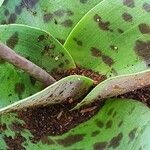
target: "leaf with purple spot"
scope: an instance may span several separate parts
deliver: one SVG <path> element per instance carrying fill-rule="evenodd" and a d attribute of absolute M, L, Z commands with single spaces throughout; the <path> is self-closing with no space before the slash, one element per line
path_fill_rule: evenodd
<path fill-rule="evenodd" d="M 50 0 L 4 0 L 4 2 L 1 8 L 0 9 L 0 24 L 23 24 L 32 26 L 40 28 L 49 32 L 63 44 L 71 31 L 78 22 L 82 17 L 86 13 L 93 7 L 97 4 L 103 0 L 91 0 L 93 1 L 87 0 L 75 0 L 77 1 L 71 0 L 64 0 L 66 1 L 58 0 Z"/>
<path fill-rule="evenodd" d="M 48 33 L 42 30 L 22 25 L 1 25 L 0 28 L 0 41 L 5 44 L 9 47 L 12 48 L 15 52 L 31 61 L 37 65 L 45 69 L 46 71 L 50 73 L 54 73 L 56 71 L 63 71 L 72 68 L 76 67 L 75 66 L 74 62 L 68 52 L 63 48 L 61 44 Z M 0 108 L 1 108 L 32 95 L 40 91 L 44 88 L 44 85 L 36 80 L 28 74 L 17 68 L 11 64 L 7 62 L 2 59 L 0 59 L 0 71 L 1 69 L 0 78 L 1 82 L 0 87 Z"/>

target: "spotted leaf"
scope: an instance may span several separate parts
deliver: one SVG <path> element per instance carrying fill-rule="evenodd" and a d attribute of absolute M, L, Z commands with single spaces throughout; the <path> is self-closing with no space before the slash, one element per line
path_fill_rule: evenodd
<path fill-rule="evenodd" d="M 61 103 L 72 98 L 74 101 L 76 100 L 88 92 L 89 90 L 93 85 L 93 81 L 90 79 L 83 76 L 75 75 L 73 75 L 65 78 L 53 84 L 42 91 L 41 91 L 37 93 L 36 94 L 14 103 L 6 107 L 4 107 L 1 109 L 0 110 L 0 114 L 12 111 L 20 110 L 25 109 L 30 107 L 41 106 L 45 106 L 51 104 Z"/>
<path fill-rule="evenodd" d="M 4 25 L 0 26 L 0 41 L 6 44 L 11 48 L 17 53 L 23 56 L 39 66 L 45 69 L 46 71 L 51 73 L 58 70 L 64 70 L 75 67 L 74 63 L 71 57 L 66 50 L 62 47 L 60 43 L 56 40 L 48 33 L 44 31 L 26 26 L 20 25 Z M 10 64 L 4 60 L 0 59 L 0 71 L 1 69 L 0 78 L 1 83 L 0 86 L 0 108 L 4 107 L 26 97 L 30 96 L 44 88 L 44 85 L 37 81 L 26 73 Z"/>
<path fill-rule="evenodd" d="M 0 10 L 0 24 L 8 24 L 15 23 L 24 24 L 40 28 L 50 32 L 50 33 L 62 43 L 65 41 L 70 32 L 73 28 L 87 11 L 88 11 L 97 4 L 103 0 L 75 0 L 77 1 L 71 0 L 41 0 L 4 0 L 4 2 Z"/>
<path fill-rule="evenodd" d="M 77 64 L 83 67 L 89 68 L 102 74 L 107 75 L 107 77 L 138 72 L 143 71 L 149 68 L 150 64 L 150 12 L 150 4 L 149 0 L 105 0 L 100 3 L 94 8 L 85 15 L 74 29 L 66 41 L 65 46 L 72 56 Z"/>
<path fill-rule="evenodd" d="M 107 149 L 108 150 L 114 149 L 119 150 L 125 150 L 129 149 L 136 150 L 141 148 L 141 146 L 143 150 L 149 150 L 150 144 L 148 141 L 150 137 L 149 131 L 150 129 L 150 113 L 149 109 L 141 103 L 136 101 L 124 99 L 110 99 L 106 103 L 96 115 L 92 118 L 86 122 L 81 124 L 73 129 L 64 134 L 56 136 L 43 136 L 39 139 L 35 141 L 32 139 L 37 139 L 37 137 L 34 137 L 34 133 L 39 131 L 27 130 L 28 126 L 25 120 L 21 116 L 22 112 L 5 114 L 1 115 L 1 127 L 0 144 L 1 148 L 6 149 L 10 147 L 9 143 L 11 142 L 11 148 L 17 148 L 29 150 L 33 148 L 37 150 L 44 149 L 53 149 L 57 150 L 62 149 L 68 150 L 73 149 L 86 149 L 103 150 Z M 17 144 L 14 143 L 17 141 Z"/>

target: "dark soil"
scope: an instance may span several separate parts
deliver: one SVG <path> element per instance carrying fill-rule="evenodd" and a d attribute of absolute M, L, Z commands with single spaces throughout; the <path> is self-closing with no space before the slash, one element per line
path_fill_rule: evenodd
<path fill-rule="evenodd" d="M 70 111 L 71 107 L 72 109 L 73 104 L 63 103 L 65 104 L 59 104 L 51 106 L 29 109 L 26 111 L 24 111 L 18 112 L 19 117 L 24 120 L 25 123 L 24 128 L 28 128 L 33 135 L 35 137 L 31 140 L 35 143 L 44 137 L 44 138 L 49 135 L 59 135 L 67 131 L 81 123 L 87 120 L 96 114 L 101 106 L 102 106 L 102 104 L 98 104 L 97 102 L 93 104 L 88 108 L 80 110 Z"/>
<path fill-rule="evenodd" d="M 47 140 L 47 136 L 54 135 L 59 135 L 64 133 L 73 128 L 81 123 L 86 121 L 96 114 L 99 110 L 104 104 L 104 102 L 95 102 L 85 108 L 82 108 L 79 110 L 70 111 L 70 109 L 74 107 L 76 103 L 72 100 L 74 99 L 69 99 L 69 100 L 62 104 L 55 104 L 57 105 L 28 109 L 24 111 L 19 111 L 18 114 L 19 118 L 21 118 L 26 123 L 22 126 L 17 125 L 19 124 L 14 123 L 11 127 L 12 130 L 17 131 L 15 138 L 13 140 L 9 137 L 4 138 L 10 150 L 11 149 L 15 149 L 22 148 L 21 146 L 24 141 L 24 138 L 19 134 L 23 128 L 27 129 L 32 133 L 33 137 L 31 139 L 33 143 L 36 143 L 41 140 L 43 144 L 52 144 L 50 143 L 54 141 Z M 131 92 L 125 94 L 117 97 L 121 98 L 130 98 L 135 99 L 142 102 L 146 105 L 150 107 L 150 86 L 148 87 Z M 97 73 L 93 73 L 89 70 L 81 69 L 77 68 L 63 74 L 64 75 L 58 75 L 57 79 L 58 79 L 71 74 L 78 74 L 85 75 L 93 79 L 98 82 L 99 82 L 105 79 L 105 77 L 101 76 L 100 77 Z M 1 128 L 5 128 L 3 127 L 1 126 Z M 15 146 L 17 145 L 18 147 Z"/>
<path fill-rule="evenodd" d="M 67 70 L 63 72 L 56 72 L 56 73 L 52 75 L 56 80 L 59 80 L 65 77 L 72 75 L 82 75 L 90 78 L 94 80 L 95 82 L 95 84 L 97 84 L 105 80 L 106 78 L 106 76 L 104 75 L 102 75 L 97 72 L 95 72 L 90 69 L 88 69 L 82 68 L 78 66 L 74 69 Z"/>
<path fill-rule="evenodd" d="M 117 97 L 121 98 L 125 98 L 134 99 L 140 101 L 146 105 L 150 108 L 150 86 L 140 89 L 130 92 L 127 93 Z"/>

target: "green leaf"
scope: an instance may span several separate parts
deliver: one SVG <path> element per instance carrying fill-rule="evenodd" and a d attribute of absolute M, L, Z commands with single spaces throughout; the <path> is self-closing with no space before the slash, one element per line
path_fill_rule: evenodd
<path fill-rule="evenodd" d="M 108 100 L 101 110 L 92 118 L 86 122 L 81 124 L 73 129 L 62 135 L 58 136 L 49 136 L 48 138 L 51 144 L 50 145 L 42 143 L 42 140 L 37 143 L 32 143 L 31 139 L 33 136 L 28 129 L 24 129 L 21 131 L 15 132 L 12 128 L 13 123 L 18 123 L 24 125 L 26 124 L 22 120 L 18 118 L 16 113 L 12 113 L 6 114 L 1 116 L 1 124 L 6 125 L 7 129 L 3 130 L 0 136 L 0 144 L 1 148 L 6 149 L 7 147 L 6 143 L 5 143 L 4 139 L 9 136 L 13 138 L 18 132 L 20 132 L 25 139 L 22 145 L 27 150 L 34 150 L 34 149 L 38 150 L 45 149 L 43 150 L 53 149 L 57 150 L 62 149 L 68 150 L 73 149 L 91 149 L 98 150 L 105 149 L 109 150 L 113 149 L 120 150 L 137 150 L 141 148 L 141 146 L 143 150 L 149 150 L 150 145 L 149 140 L 150 136 L 149 132 L 150 128 L 150 112 L 149 108 L 145 106 L 141 103 L 136 101 L 124 99 L 112 99 Z"/>
<path fill-rule="evenodd" d="M 137 73 L 126 75 L 122 75 L 114 77 L 109 78 L 102 82 L 98 85 L 79 103 L 77 105 L 74 109 L 76 109 L 80 107 L 89 103 L 91 103 L 98 99 L 101 100 L 108 98 L 110 98 L 116 96 L 132 91 L 145 87 L 150 85 L 150 68 L 149 70 Z"/>
<path fill-rule="evenodd" d="M 47 31 L 51 33 L 55 38 L 59 39 L 60 42 L 64 43 L 70 32 L 73 28 L 84 15 L 86 13 L 93 7 L 97 4 L 103 0 L 91 0 L 93 1 L 85 0 L 64 0 L 66 1 L 58 0 L 28 0 L 5 0 L 0 10 L 0 23 L 3 24 L 17 23 L 22 24 L 38 27 Z"/>
<path fill-rule="evenodd" d="M 50 104 L 54 104 L 63 102 L 70 98 L 74 98 L 74 100 L 76 100 L 82 96 L 89 91 L 89 90 L 93 85 L 93 80 L 90 79 L 83 76 L 75 75 L 73 75 L 65 78 L 51 85 L 42 91 L 39 92 L 32 96 L 14 103 L 13 104 L 8 106 L 1 109 L 0 110 L 0 114 L 3 113 L 4 113 L 17 110 L 25 109 L 29 107 L 39 106 L 43 105 L 45 106 Z"/>
<path fill-rule="evenodd" d="M 0 7 L 4 1 L 5 0 L 0 0 Z"/>
<path fill-rule="evenodd" d="M 21 55 L 28 59 L 39 66 L 43 68 L 48 72 L 52 73 L 55 70 L 60 70 L 60 71 L 75 67 L 75 65 L 71 57 L 68 53 L 57 40 L 56 40 L 48 33 L 44 31 L 34 28 L 26 26 L 20 25 L 3 25 L 1 26 L 0 27 L 0 41 L 6 44 L 11 48 Z M 4 107 L 26 97 L 30 96 L 44 88 L 43 84 L 42 84 L 31 77 L 26 73 L 10 64 L 1 59 L 0 60 L 0 71 L 1 69 L 0 78 L 0 108 Z"/>
<path fill-rule="evenodd" d="M 71 33 L 66 42 L 65 46 L 72 56 L 77 64 L 83 67 L 89 68 L 102 74 L 107 75 L 107 77 L 138 72 L 148 69 L 150 65 L 150 57 L 149 53 L 150 47 L 150 17 L 149 8 L 150 4 L 149 0 L 104 0 L 84 16 Z"/>

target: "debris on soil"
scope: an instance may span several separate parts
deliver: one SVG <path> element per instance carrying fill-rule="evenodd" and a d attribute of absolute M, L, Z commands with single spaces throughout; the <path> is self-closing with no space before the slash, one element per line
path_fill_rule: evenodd
<path fill-rule="evenodd" d="M 105 75 L 102 75 L 97 72 L 92 71 L 94 70 L 84 68 L 82 67 L 77 66 L 76 68 L 64 71 L 65 72 L 58 72 L 60 71 L 54 72 L 56 73 L 51 75 L 57 80 L 59 80 L 65 77 L 72 75 L 82 75 L 90 78 L 94 80 L 96 85 L 97 84 L 98 84 L 103 81 L 107 78 Z"/>
<path fill-rule="evenodd" d="M 127 93 L 120 96 L 117 97 L 119 98 L 125 98 L 134 99 L 139 101 L 143 103 L 149 107 L 150 109 L 150 86 L 146 86 L 148 87 L 143 88 L 130 92 Z"/>
<path fill-rule="evenodd" d="M 25 128 L 29 130 L 32 133 L 33 137 L 32 139 L 31 139 L 33 143 L 36 143 L 44 137 L 52 135 L 59 135 L 64 133 L 78 125 L 83 122 L 84 122 L 89 119 L 96 114 L 103 104 L 96 102 L 89 106 L 90 107 L 83 110 L 78 110 L 70 111 L 73 105 L 65 102 L 66 103 L 60 104 L 56 104 L 56 105 L 37 108 L 28 109 L 25 111 L 19 111 L 18 114 L 19 118 L 23 120 L 25 122 L 24 127 Z"/>

